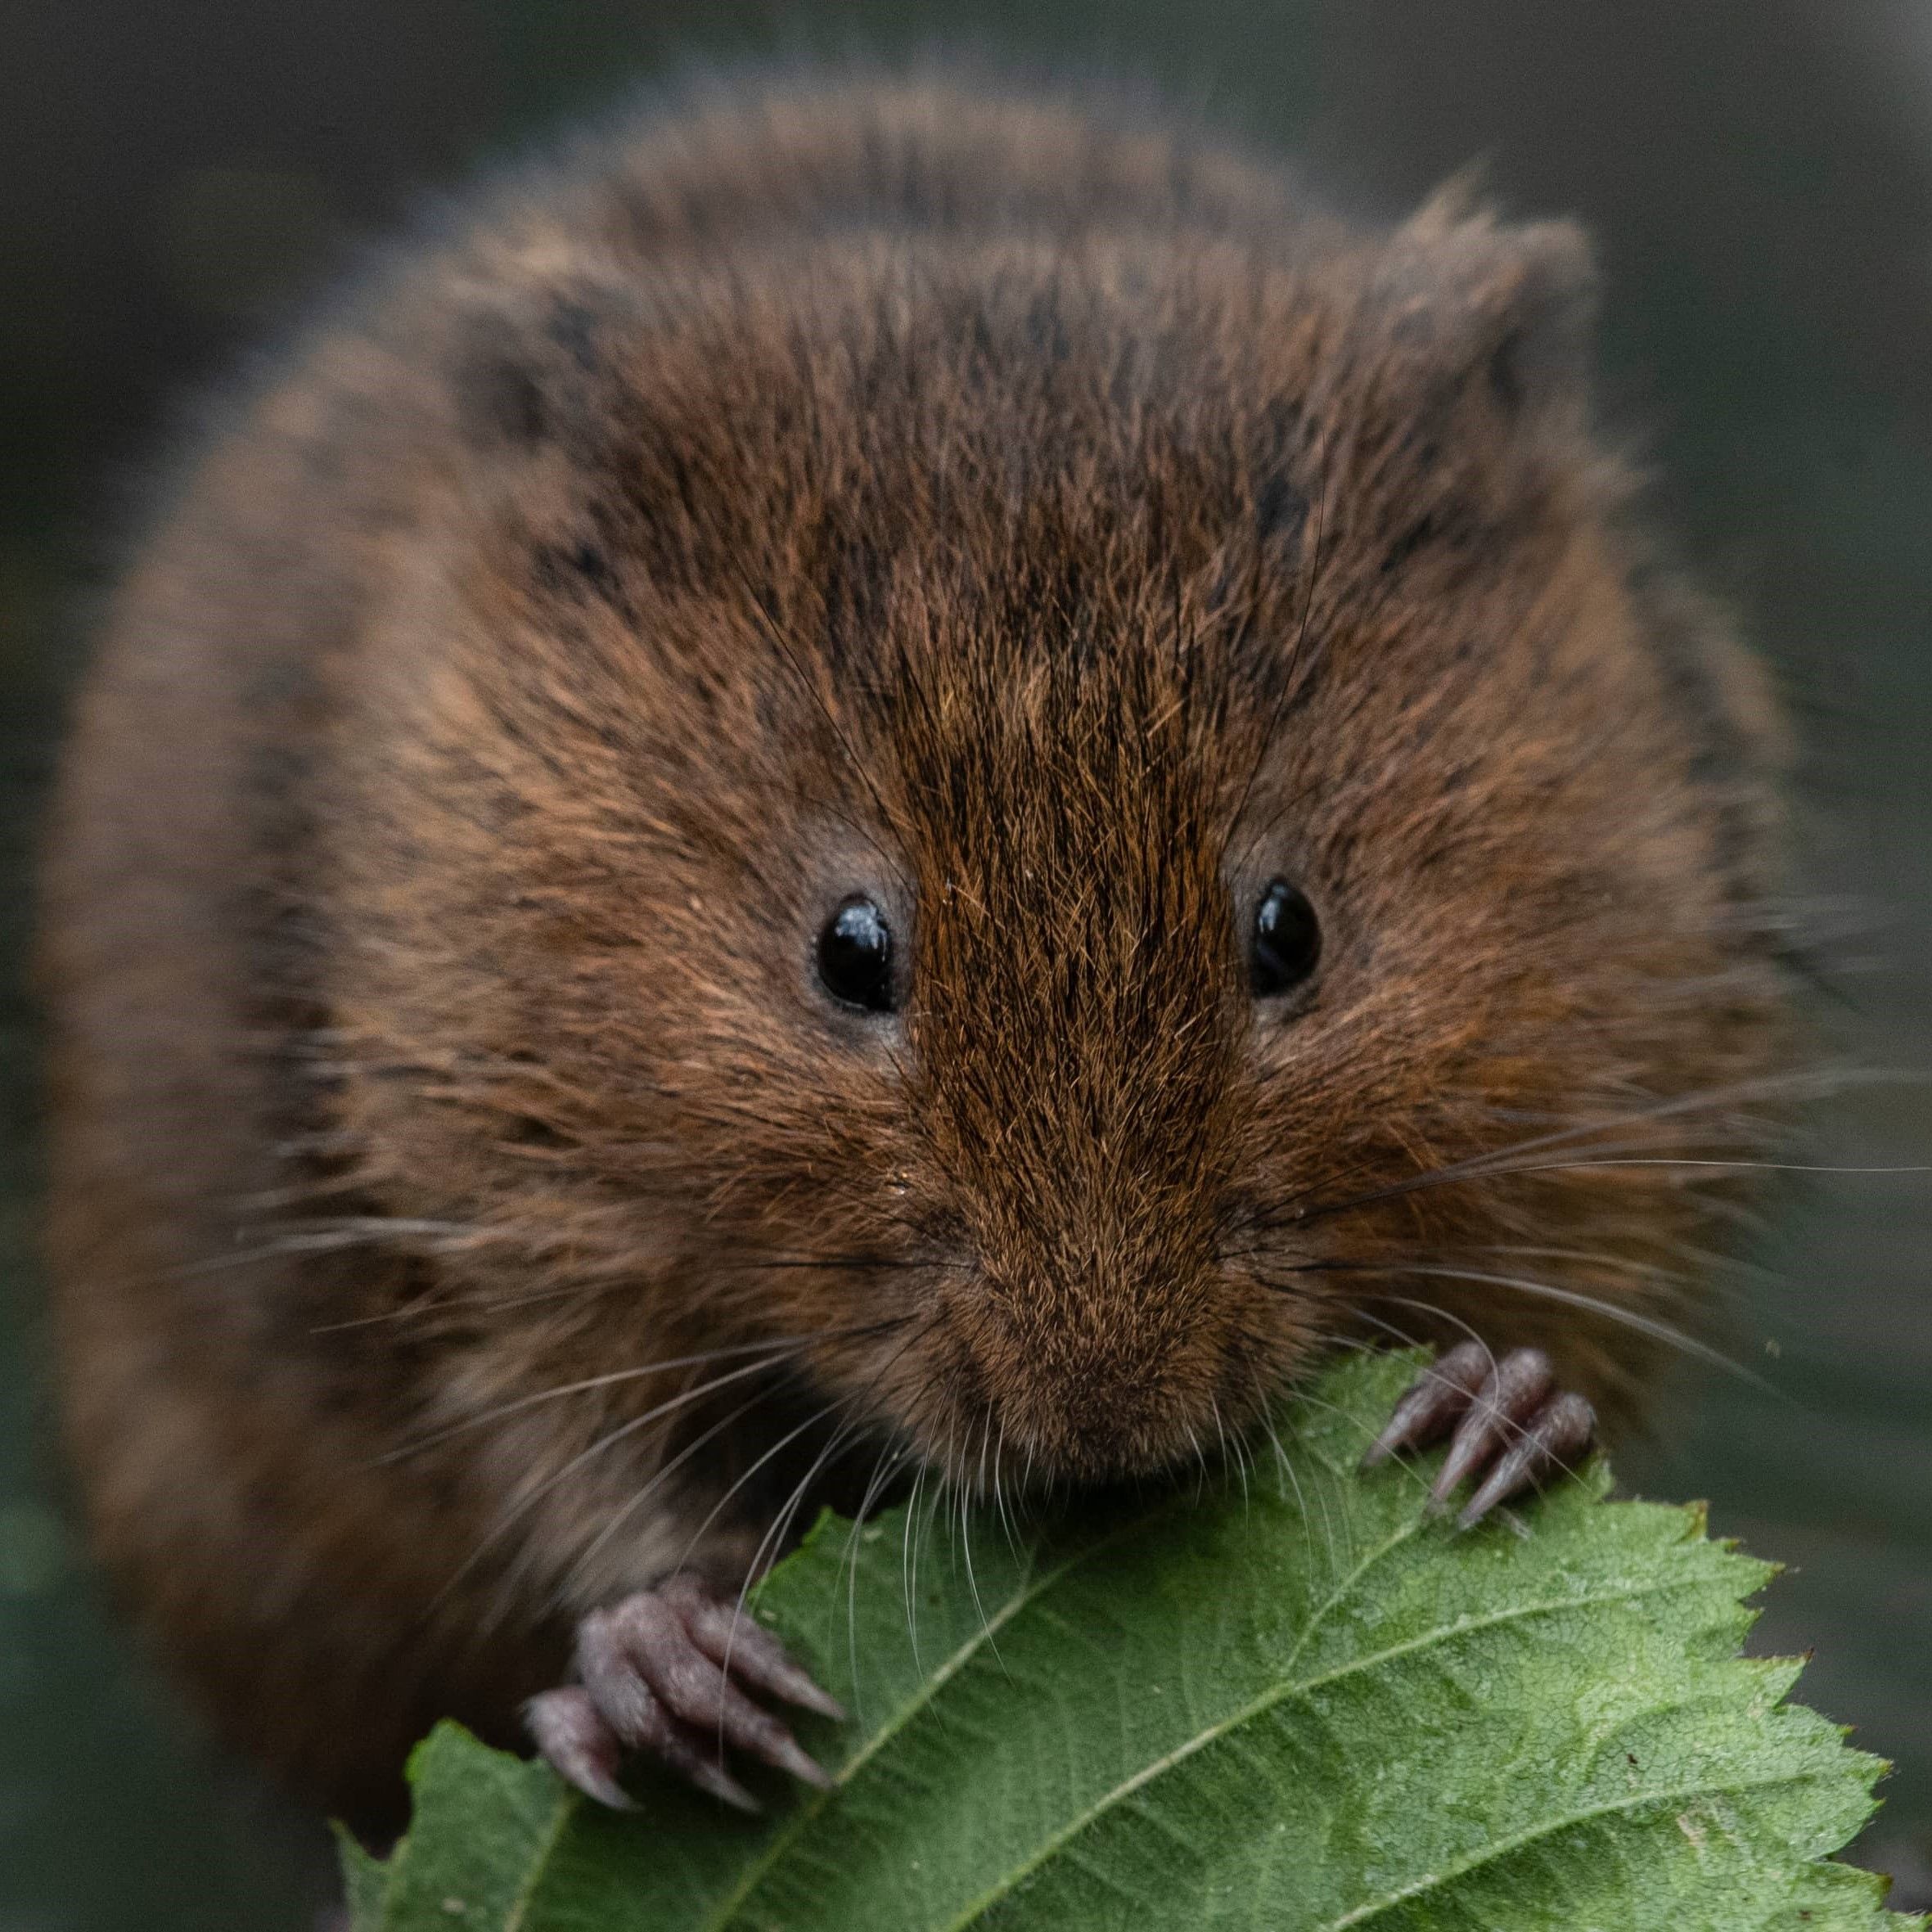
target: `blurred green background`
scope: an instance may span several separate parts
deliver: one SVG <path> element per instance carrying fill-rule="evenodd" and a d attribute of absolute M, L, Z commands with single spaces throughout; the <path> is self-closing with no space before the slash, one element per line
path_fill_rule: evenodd
<path fill-rule="evenodd" d="M 1804 729 L 1815 885 L 1849 911 L 1828 1020 L 1843 1046 L 1878 1065 L 1932 1070 L 1932 7 L 1924 0 L 1018 0 L 821 7 L 687 0 L 16 0 L 0 18 L 0 1932 L 123 1932 L 307 1926 L 329 1883 L 320 1834 L 205 1747 L 115 1632 L 63 1524 L 41 1380 L 41 1288 L 33 1250 L 36 1100 L 32 1007 L 21 980 L 31 848 L 62 700 L 85 651 L 88 610 L 180 409 L 345 257 L 432 191 L 584 106 L 691 60 L 961 43 L 1153 77 L 1230 124 L 1290 147 L 1345 205 L 1392 214 L 1474 159 L 1512 210 L 1580 214 L 1598 234 L 1610 280 L 1604 336 L 1609 406 L 1655 458 L 1662 503 L 1707 580 L 1736 601 L 1783 676 Z M 1820 1178 L 1790 1200 L 1745 1289 L 1734 1345 L 1765 1366 L 1787 1400 L 1688 1376 L 1657 1443 L 1619 1458 L 1626 1481 L 1657 1494 L 1709 1496 L 1717 1528 L 1790 1565 L 1760 1627 L 1767 1647 L 1816 1650 L 1803 1693 L 1899 1767 L 1859 1855 L 1898 1875 L 1898 1902 L 1932 1902 L 1932 1182 L 1908 1176 Z M 1932 1094 L 1905 1085 L 1867 1091 L 1823 1124 L 1820 1160 L 1871 1165 L 1932 1159 Z"/>

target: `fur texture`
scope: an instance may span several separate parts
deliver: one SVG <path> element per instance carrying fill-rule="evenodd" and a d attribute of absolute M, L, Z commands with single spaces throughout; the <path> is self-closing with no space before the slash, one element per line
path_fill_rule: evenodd
<path fill-rule="evenodd" d="M 1389 1332 L 1540 1345 L 1610 1413 L 1628 1409 L 1690 1304 L 1682 1263 L 1731 1207 L 1721 1172 L 1670 1163 L 1740 1152 L 1783 1049 L 1785 990 L 1764 910 L 1776 885 L 1777 727 L 1753 665 L 1633 529 L 1629 478 L 1589 429 L 1587 248 L 1567 225 L 1509 227 L 1448 195 L 1393 232 L 1357 232 L 1313 210 L 1286 178 L 1182 127 L 939 81 L 792 83 L 607 132 L 402 256 L 330 317 L 198 462 L 123 587 L 68 758 L 49 881 L 44 967 L 56 1022 L 53 1228 L 70 1434 L 100 1549 L 149 1631 L 228 1732 L 338 1811 L 381 1817 L 408 1742 L 445 1712 L 503 1736 L 519 1700 L 561 1677 L 574 1617 L 695 1557 L 727 1582 L 774 1551 L 792 1507 L 898 1450 L 974 1486 L 1100 1480 L 1186 1461 L 1239 1431 L 1326 1348 Z M 849 892 L 882 905 L 899 939 L 903 1008 L 887 1019 L 836 1008 L 813 978 L 817 930 Z M 1317 975 L 1286 1001 L 1251 997 L 1245 952 L 1256 900 L 1277 876 L 1308 891 L 1325 932 Z"/>

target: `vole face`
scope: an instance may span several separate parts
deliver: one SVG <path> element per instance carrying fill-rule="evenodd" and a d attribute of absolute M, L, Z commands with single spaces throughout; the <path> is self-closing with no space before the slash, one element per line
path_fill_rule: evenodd
<path fill-rule="evenodd" d="M 1401 236 L 1286 272 L 1205 245 L 850 259 L 806 304 L 698 286 L 654 318 L 574 294 L 569 367 L 535 358 L 513 421 L 472 428 L 477 471 L 452 498 L 449 565 L 398 604 L 439 642 L 399 657 L 378 736 L 412 751 L 367 756 L 358 822 L 375 829 L 347 886 L 387 907 L 349 1004 L 371 1027 L 469 1072 L 436 1106 L 372 1084 L 352 1102 L 404 1206 L 502 1229 L 511 1264 L 635 1284 L 543 1331 L 594 1369 L 708 1344 L 804 1337 L 799 1372 L 836 1412 L 974 1480 L 1108 1477 L 1187 1459 L 1237 1430 L 1338 1336 L 1453 1332 L 1493 1282 L 1533 1274 L 1641 1309 L 1642 1272 L 1695 1225 L 1681 1169 L 1602 1165 L 1429 1186 L 1423 1176 L 1583 1124 L 1619 1121 L 1618 1152 L 1684 1154 L 1709 1144 L 1656 1104 L 1758 1072 L 1776 1029 L 1773 971 L 1748 937 L 1754 723 L 1721 652 L 1634 588 L 1610 470 L 1583 435 L 1573 339 L 1584 272 L 1572 236 L 1428 217 Z M 1523 1291 L 1512 1336 L 1549 1343 L 1597 1395 L 1616 1393 L 1574 1308 Z M 459 366 L 458 407 L 501 391 Z"/>

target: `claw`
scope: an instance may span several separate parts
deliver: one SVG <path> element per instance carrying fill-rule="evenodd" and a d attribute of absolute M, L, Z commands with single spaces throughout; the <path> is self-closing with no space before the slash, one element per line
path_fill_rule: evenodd
<path fill-rule="evenodd" d="M 1463 1481 L 1519 1435 L 1524 1425 L 1550 1394 L 1555 1378 L 1547 1358 L 1537 1349 L 1513 1351 L 1495 1363 L 1456 1428 L 1447 1456 L 1431 1489 L 1431 1502 L 1440 1509 Z"/>
<path fill-rule="evenodd" d="M 759 1800 L 717 1762 L 693 1752 L 687 1756 L 683 1752 L 664 1750 L 661 1753 L 669 1767 L 682 1772 L 696 1787 L 748 1816 L 761 1815 L 763 1808 Z"/>
<path fill-rule="evenodd" d="M 525 1722 L 543 1756 L 566 1781 L 597 1802 L 618 1811 L 634 1808 L 634 1803 L 615 1781 L 620 1745 L 585 1691 L 571 1686 L 547 1692 L 530 1700 L 525 1710 Z"/>
<path fill-rule="evenodd" d="M 829 1773 L 799 1745 L 792 1736 L 781 1727 L 777 1741 L 768 1750 L 761 1750 L 757 1752 L 765 1761 L 821 1790 L 831 1790 L 834 1782 Z"/>
<path fill-rule="evenodd" d="M 698 1578 L 682 1572 L 668 1580 L 658 1593 L 684 1613 L 686 1628 L 697 1646 L 712 1660 L 752 1686 L 836 1721 L 844 1722 L 849 1715 L 842 1705 L 820 1688 L 787 1655 L 780 1642 L 733 1605 L 727 1605 L 709 1593 Z"/>
<path fill-rule="evenodd" d="M 1416 1379 L 1398 1403 L 1386 1425 L 1361 1459 L 1363 1469 L 1375 1467 L 1400 1450 L 1425 1447 L 1439 1437 L 1463 1411 L 1493 1366 L 1493 1358 L 1485 1346 L 1474 1340 L 1456 1346 Z"/>
<path fill-rule="evenodd" d="M 1543 1481 L 1551 1472 L 1561 1470 L 1587 1446 L 1595 1431 L 1596 1418 L 1590 1403 L 1578 1394 L 1560 1394 L 1529 1424 L 1518 1440 L 1500 1458 L 1457 1519 L 1460 1528 L 1471 1528 L 1498 1504 Z"/>

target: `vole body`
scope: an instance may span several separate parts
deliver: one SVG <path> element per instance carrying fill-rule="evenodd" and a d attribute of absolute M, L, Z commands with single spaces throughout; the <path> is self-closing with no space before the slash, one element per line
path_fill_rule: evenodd
<path fill-rule="evenodd" d="M 1272 171 L 1184 128 L 947 81 L 790 83 L 616 128 L 491 195 L 350 297 L 207 447 L 127 575 L 67 759 L 49 876 L 45 966 L 55 1011 L 53 1244 L 69 1432 L 99 1548 L 145 1625 L 228 1733 L 338 1812 L 383 1816 L 408 1744 L 444 1714 L 511 1736 L 521 1701 L 564 1682 L 576 1628 L 682 1570 L 729 1592 L 828 1484 L 903 1452 L 967 1482 L 1072 1485 L 1193 1460 L 1336 1344 L 1399 1331 L 1547 1353 L 1566 1387 L 1628 1409 L 1686 1295 L 1678 1270 L 1722 1204 L 1688 1157 L 1733 1152 L 1786 1034 L 1772 923 L 1777 727 L 1751 662 L 1632 529 L 1627 474 L 1591 437 L 1583 367 L 1592 272 L 1573 229 L 1507 227 L 1443 200 L 1392 232 L 1346 228 Z M 881 971 L 858 999 L 826 933 L 854 905 Z M 1264 904 L 1312 919 L 1287 972 L 1257 938 Z"/>

